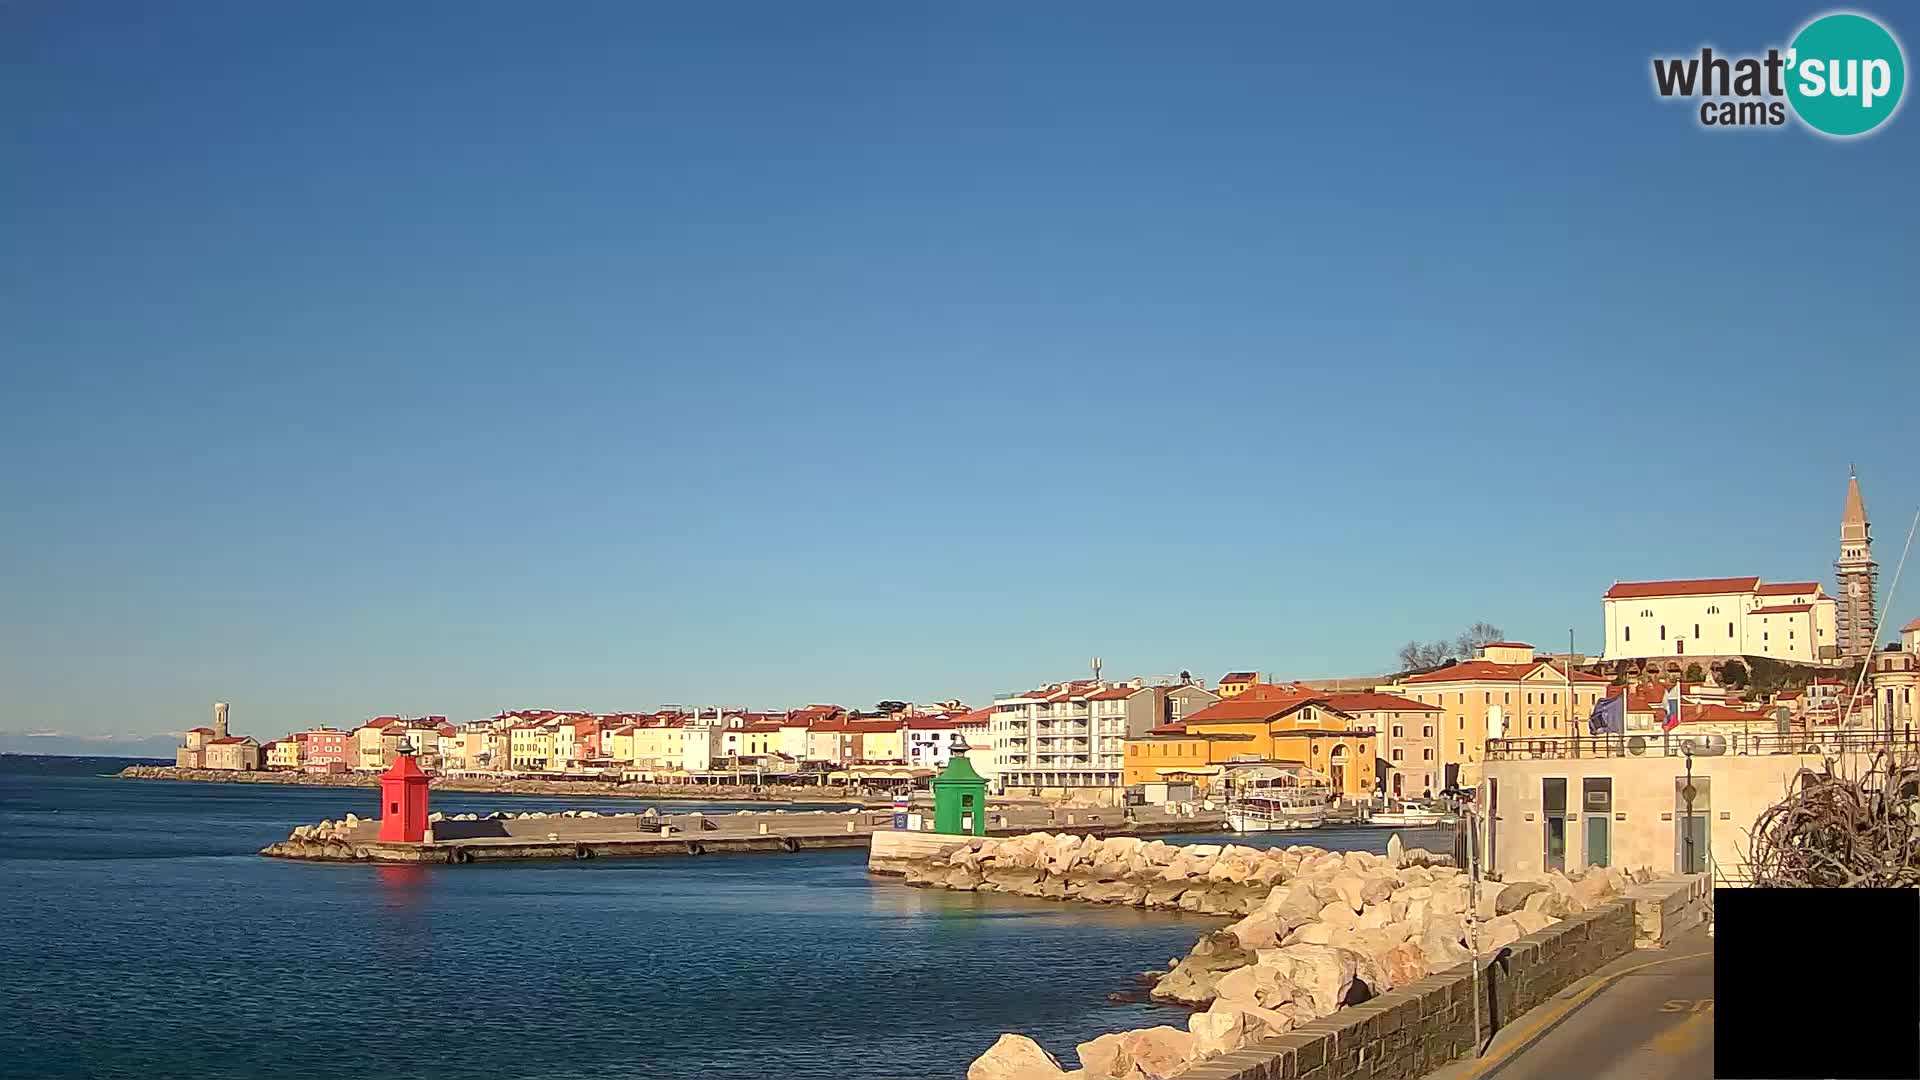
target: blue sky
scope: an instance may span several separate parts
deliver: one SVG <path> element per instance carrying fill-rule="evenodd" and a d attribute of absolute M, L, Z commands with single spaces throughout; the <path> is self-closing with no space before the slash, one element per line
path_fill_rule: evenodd
<path fill-rule="evenodd" d="M 1716 134 L 1650 91 L 1649 57 L 1781 45 L 1817 8 L 1752 4 L 1352 9 L 1261 4 L 1170 5 L 81 3 L 0 4 L 0 653 L 0 729 L 99 734 L 180 730 L 221 698 L 258 734 L 394 711 L 481 715 L 501 708 L 971 698 L 1079 673 L 1096 653 L 1116 675 L 1246 668 L 1315 675 L 1383 671 L 1400 643 L 1487 619 L 1540 645 L 1597 648 L 1601 593 L 1614 579 L 1729 574 L 1830 578 L 1848 461 L 1858 461 L 1888 580 L 1914 509 L 1916 134 L 1911 107 L 1874 137 L 1840 144 L 1797 129 Z M 1919 579 L 1903 584 L 1895 619 L 1920 613 Z"/>

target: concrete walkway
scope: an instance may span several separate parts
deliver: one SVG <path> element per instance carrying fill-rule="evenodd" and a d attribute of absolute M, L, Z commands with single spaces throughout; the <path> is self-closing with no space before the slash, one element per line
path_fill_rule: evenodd
<path fill-rule="evenodd" d="M 1702 929 L 1688 933 L 1666 950 L 1632 952 L 1520 1017 L 1495 1036 L 1483 1057 L 1457 1062 L 1429 1075 L 1428 1080 L 1555 1080 L 1711 1080 L 1713 1075 L 1714 985 L 1713 942 Z"/>

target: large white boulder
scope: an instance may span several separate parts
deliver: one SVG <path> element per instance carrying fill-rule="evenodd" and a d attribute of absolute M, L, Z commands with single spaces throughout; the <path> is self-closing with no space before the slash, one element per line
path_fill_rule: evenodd
<path fill-rule="evenodd" d="M 991 1048 L 970 1064 L 967 1073 L 968 1080 L 1058 1080 L 1067 1074 L 1055 1058 L 1028 1037 L 1010 1033 L 1001 1035 Z"/>

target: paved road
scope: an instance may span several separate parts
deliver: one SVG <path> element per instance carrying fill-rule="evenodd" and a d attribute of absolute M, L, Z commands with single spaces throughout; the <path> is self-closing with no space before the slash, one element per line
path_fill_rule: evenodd
<path fill-rule="evenodd" d="M 1662 951 L 1635 951 L 1519 1018 L 1496 1036 L 1483 1058 L 1456 1063 L 1431 1075 L 1428 1080 L 1612 1080 L 1709 1080 L 1713 1077 L 1714 993 L 1713 940 L 1700 930 Z"/>

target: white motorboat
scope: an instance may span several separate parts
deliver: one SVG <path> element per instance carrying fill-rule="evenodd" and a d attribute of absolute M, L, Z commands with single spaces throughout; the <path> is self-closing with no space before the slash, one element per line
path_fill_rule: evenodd
<path fill-rule="evenodd" d="M 1304 768 L 1260 765 L 1230 769 L 1226 777 L 1225 815 L 1229 827 L 1238 834 L 1314 828 L 1325 822 L 1334 794 L 1325 777 Z"/>
<path fill-rule="evenodd" d="M 1455 815 L 1444 810 L 1430 807 L 1405 806 L 1399 809 L 1372 814 L 1364 824 L 1380 827 L 1409 828 L 1430 828 L 1453 824 L 1458 820 Z"/>

